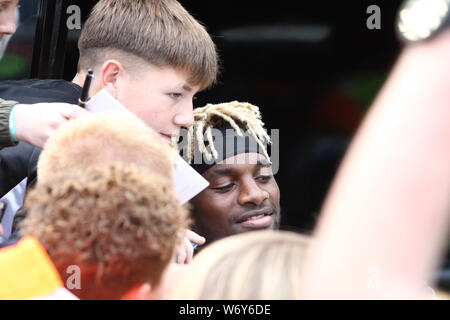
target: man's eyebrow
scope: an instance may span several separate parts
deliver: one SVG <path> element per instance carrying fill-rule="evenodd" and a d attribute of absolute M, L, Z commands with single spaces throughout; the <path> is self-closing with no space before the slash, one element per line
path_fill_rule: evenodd
<path fill-rule="evenodd" d="M 231 175 L 233 173 L 233 169 L 231 168 L 225 168 L 223 169 L 217 169 L 211 172 L 210 177 L 212 179 L 218 176 L 223 175 Z"/>

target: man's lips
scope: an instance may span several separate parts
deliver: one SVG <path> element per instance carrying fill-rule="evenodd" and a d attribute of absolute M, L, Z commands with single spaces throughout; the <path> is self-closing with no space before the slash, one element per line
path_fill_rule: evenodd
<path fill-rule="evenodd" d="M 262 209 L 246 212 L 242 214 L 236 219 L 236 223 L 248 228 L 258 229 L 262 228 L 266 228 L 271 225 L 273 220 L 273 216 L 275 212 L 273 208 L 267 207 Z"/>

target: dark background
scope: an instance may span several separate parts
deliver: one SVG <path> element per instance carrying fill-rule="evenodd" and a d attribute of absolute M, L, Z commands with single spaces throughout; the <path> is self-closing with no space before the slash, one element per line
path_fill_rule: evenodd
<path fill-rule="evenodd" d="M 190 13 L 205 25 L 217 46 L 221 61 L 221 72 L 216 85 L 196 96 L 195 107 L 200 107 L 208 103 L 217 103 L 237 100 L 249 102 L 260 107 L 267 129 L 280 129 L 279 168 L 276 176 L 281 192 L 282 228 L 309 232 L 314 225 L 326 192 L 351 138 L 370 104 L 386 78 L 401 48 L 394 31 L 395 18 L 401 2 L 396 0 L 298 1 L 206 1 L 180 0 Z M 67 30 L 65 22 L 69 16 L 66 12 L 67 7 L 74 4 L 80 6 L 83 22 L 87 17 L 96 0 L 21 0 L 21 14 L 24 21 L 10 41 L 9 54 L 0 63 L 0 76 L 7 79 L 32 77 L 72 79 L 75 74 L 78 57 L 77 40 L 81 30 Z M 381 11 L 381 29 L 369 30 L 366 23 L 371 14 L 366 11 L 370 5 L 377 5 Z"/>
<path fill-rule="evenodd" d="M 196 106 L 235 100 L 246 101 L 259 106 L 268 129 L 280 129 L 280 169 L 276 176 L 281 192 L 282 228 L 310 231 L 315 222 L 326 192 L 350 140 L 370 104 L 383 83 L 401 49 L 400 44 L 395 35 L 394 24 L 400 1 L 358 1 L 279 1 L 275 2 L 247 1 L 181 1 L 191 14 L 205 25 L 216 43 L 222 62 L 222 71 L 217 85 L 211 89 L 197 95 Z M 381 8 L 381 30 L 369 30 L 365 24 L 371 14 L 366 13 L 368 7 L 374 4 Z"/>

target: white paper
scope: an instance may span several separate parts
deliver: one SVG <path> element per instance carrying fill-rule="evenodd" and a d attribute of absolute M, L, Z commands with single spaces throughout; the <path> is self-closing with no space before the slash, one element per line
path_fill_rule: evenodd
<path fill-rule="evenodd" d="M 174 172 L 176 192 L 178 196 L 181 203 L 184 204 L 195 196 L 207 187 L 209 186 L 209 182 L 205 179 L 198 173 L 180 156 L 178 156 L 176 167 Z"/>
<path fill-rule="evenodd" d="M 205 179 L 190 166 L 179 154 L 175 164 L 174 173 L 174 182 L 177 195 L 181 204 L 185 203 L 194 197 L 209 185 L 208 181 Z M 86 110 L 95 113 L 129 112 L 125 107 L 104 89 L 103 89 L 88 101 L 85 106 Z"/>
<path fill-rule="evenodd" d="M 93 113 L 101 113 L 124 112 L 130 112 L 123 105 L 104 89 L 100 90 L 96 95 L 86 102 L 85 107 L 86 110 Z"/>

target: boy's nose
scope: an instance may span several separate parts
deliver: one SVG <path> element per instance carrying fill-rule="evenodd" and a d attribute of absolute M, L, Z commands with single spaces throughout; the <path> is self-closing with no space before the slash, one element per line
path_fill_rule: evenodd
<path fill-rule="evenodd" d="M 13 19 L 10 20 L 12 21 L 8 21 L 0 22 L 0 40 L 3 36 L 4 35 L 11 35 L 15 33 L 16 29 L 16 27 Z"/>

